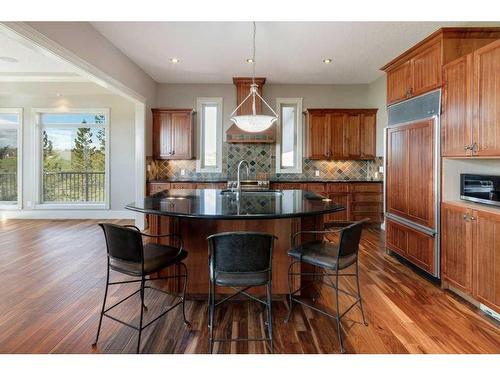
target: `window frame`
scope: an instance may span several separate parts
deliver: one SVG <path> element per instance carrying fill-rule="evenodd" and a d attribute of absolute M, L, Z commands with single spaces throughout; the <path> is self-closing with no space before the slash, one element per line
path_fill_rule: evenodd
<path fill-rule="evenodd" d="M 11 201 L 0 201 L 0 210 L 18 210 L 22 209 L 23 205 L 23 184 L 22 186 L 23 178 L 22 179 L 23 171 L 23 152 L 22 148 L 23 142 L 23 133 L 24 113 L 23 108 L 17 107 L 0 107 L 0 113 L 5 114 L 17 114 L 19 117 L 19 122 L 17 128 L 17 196 L 17 202 Z"/>
<path fill-rule="evenodd" d="M 32 113 L 34 136 L 34 143 L 35 167 L 34 174 L 35 198 L 34 209 L 60 209 L 69 210 L 73 209 L 78 210 L 84 209 L 95 210 L 110 210 L 110 154 L 111 132 L 111 127 L 110 108 L 104 108 L 33 108 Z M 42 196 L 43 192 L 42 179 L 43 160 L 42 131 L 44 127 L 40 122 L 40 115 L 45 113 L 50 114 L 71 113 L 79 113 L 104 114 L 106 118 L 105 131 L 106 142 L 105 145 L 105 200 L 103 203 L 75 202 L 53 202 L 44 203 Z M 59 128 L 64 126 L 71 127 L 75 125 L 71 124 L 58 124 L 50 127 L 55 128 Z M 88 127 L 99 127 L 92 124 Z"/>
<path fill-rule="evenodd" d="M 198 156 L 196 162 L 196 171 L 202 173 L 222 173 L 222 155 L 223 133 L 223 97 L 199 97 L 197 100 L 197 120 L 198 134 L 197 138 L 198 142 Z M 206 167 L 204 164 L 204 138 L 203 115 L 203 105 L 213 105 L 217 106 L 217 121 L 216 128 L 217 126 L 216 139 L 216 157 L 217 159 L 215 167 Z"/>
<path fill-rule="evenodd" d="M 293 173 L 295 174 L 302 173 L 303 169 L 303 117 L 302 112 L 303 98 L 277 98 L 276 103 L 277 113 L 279 114 L 279 118 L 277 122 L 276 157 L 276 173 Z M 294 159 L 294 167 L 287 167 L 283 168 L 281 164 L 282 160 L 281 148 L 282 140 L 282 105 L 292 105 L 296 106 L 295 127 L 296 143 L 295 147 L 296 151 Z"/>

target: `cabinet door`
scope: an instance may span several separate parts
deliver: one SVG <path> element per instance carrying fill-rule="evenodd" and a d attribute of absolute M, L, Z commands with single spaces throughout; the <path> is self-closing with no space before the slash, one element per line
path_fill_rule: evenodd
<path fill-rule="evenodd" d="M 408 130 L 404 127 L 398 127 L 396 128 L 389 128 L 387 132 L 387 182 L 386 186 L 387 202 L 387 211 L 399 215 L 406 215 L 408 211 L 408 149 Z"/>
<path fill-rule="evenodd" d="M 431 274 L 435 274 L 435 250 L 434 237 L 433 237 L 409 227 L 389 219 L 386 219 L 386 247 L 409 260 L 413 263 Z"/>
<path fill-rule="evenodd" d="M 481 48 L 474 52 L 474 90 L 473 94 L 474 104 L 473 139 L 478 144 L 473 155 L 482 156 L 500 156 L 500 48 L 500 39 Z"/>
<path fill-rule="evenodd" d="M 312 114 L 309 116 L 308 131 L 308 159 L 328 159 L 330 151 L 329 150 L 330 147 L 329 142 L 329 116 L 326 114 Z"/>
<path fill-rule="evenodd" d="M 153 113 L 153 159 L 170 159 L 172 152 L 172 130 L 171 113 Z"/>
<path fill-rule="evenodd" d="M 360 141 L 360 159 L 374 159 L 376 155 L 376 114 L 362 114 Z"/>
<path fill-rule="evenodd" d="M 473 217 L 475 218 L 474 237 L 474 295 L 477 300 L 495 310 L 500 312 L 500 214 L 480 211 L 473 211 Z"/>
<path fill-rule="evenodd" d="M 444 84 L 442 101 L 443 107 L 443 111 L 441 119 L 441 150 L 442 156 L 470 156 L 472 152 L 471 148 L 472 142 L 472 55 L 466 55 L 450 63 L 443 67 L 443 78 Z"/>
<path fill-rule="evenodd" d="M 357 114 L 348 114 L 345 118 L 345 130 L 346 136 L 345 140 L 346 152 L 346 156 L 351 159 L 359 158 L 360 154 L 360 142 L 361 120 L 361 115 Z"/>
<path fill-rule="evenodd" d="M 462 207 L 443 203 L 441 207 L 441 270 L 443 280 L 466 293 L 472 293 L 472 272 L 473 268 L 472 249 L 473 243 L 471 214 L 469 210 Z"/>
<path fill-rule="evenodd" d="M 441 42 L 439 42 L 427 48 L 412 58 L 412 84 L 410 93 L 413 97 L 429 91 L 441 86 Z"/>
<path fill-rule="evenodd" d="M 334 113 L 330 115 L 329 124 L 330 122 L 330 157 L 333 159 L 342 159 L 347 157 L 345 143 L 345 135 L 344 126 L 346 115 L 341 113 Z"/>
<path fill-rule="evenodd" d="M 193 157 L 192 148 L 192 117 L 191 113 L 185 112 L 178 113 L 171 113 L 172 122 L 172 140 L 173 146 L 172 155 L 171 159 L 190 159 Z"/>
<path fill-rule="evenodd" d="M 387 72 L 387 104 L 391 104 L 405 99 L 410 96 L 411 82 L 411 63 L 412 62 L 408 61 Z"/>
<path fill-rule="evenodd" d="M 351 198 L 350 194 L 346 193 L 332 193 L 327 196 L 332 200 L 332 201 L 345 207 L 345 210 L 325 215 L 325 222 L 333 222 L 337 221 L 342 222 L 350 221 L 351 213 L 350 215 L 351 209 Z"/>

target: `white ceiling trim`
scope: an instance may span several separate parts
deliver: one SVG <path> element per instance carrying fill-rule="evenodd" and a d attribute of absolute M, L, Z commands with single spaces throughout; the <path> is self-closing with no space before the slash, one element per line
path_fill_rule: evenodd
<path fill-rule="evenodd" d="M 66 82 L 70 83 L 83 82 L 90 82 L 87 78 L 80 76 L 76 74 L 54 73 L 0 73 L 0 82 Z"/>

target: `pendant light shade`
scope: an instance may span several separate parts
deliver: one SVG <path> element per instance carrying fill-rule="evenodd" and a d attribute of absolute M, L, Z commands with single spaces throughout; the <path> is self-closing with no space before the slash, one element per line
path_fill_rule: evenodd
<path fill-rule="evenodd" d="M 277 114 L 261 96 L 258 92 L 258 86 L 255 82 L 255 44 L 256 26 L 254 21 L 253 23 L 253 58 L 251 59 L 253 68 L 252 83 L 250 87 L 250 92 L 231 114 L 231 121 L 242 130 L 248 132 L 261 132 L 269 128 L 278 118 Z M 266 115 L 256 115 L 256 100 L 258 97 L 270 110 L 274 116 Z M 234 115 L 245 102 L 251 99 L 252 101 L 252 115 Z"/>

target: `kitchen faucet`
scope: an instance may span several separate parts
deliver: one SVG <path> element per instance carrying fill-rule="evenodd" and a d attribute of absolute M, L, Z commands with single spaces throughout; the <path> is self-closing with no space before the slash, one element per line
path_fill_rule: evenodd
<path fill-rule="evenodd" d="M 237 172 L 237 192 L 240 193 L 241 193 L 241 167 L 244 163 L 246 167 L 247 179 L 249 175 L 249 164 L 246 160 L 242 160 L 238 163 Z"/>

